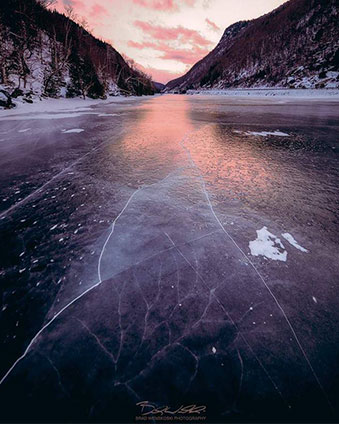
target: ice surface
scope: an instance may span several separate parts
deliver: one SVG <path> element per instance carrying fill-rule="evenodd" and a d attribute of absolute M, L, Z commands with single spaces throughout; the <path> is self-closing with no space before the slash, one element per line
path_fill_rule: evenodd
<path fill-rule="evenodd" d="M 302 109 L 277 106 L 272 114 L 266 109 L 235 105 L 225 98 L 165 96 L 138 100 L 138 106 L 96 104 L 90 125 L 81 117 L 72 121 L 34 122 L 34 137 L 22 137 L 16 132 L 26 124 L 1 122 L 1 131 L 7 131 L 0 156 L 4 185 L 10 180 L 14 183 L 3 195 L 4 219 L 0 220 L 3 244 L 7 246 L 3 291 L 4 328 L 0 394 L 12 420 L 21 410 L 26 419 L 31 410 L 36 416 L 56 416 L 64 422 L 70 399 L 77 399 L 73 416 L 85 417 L 91 404 L 90 420 L 112 422 L 112 402 L 118 399 L 120 411 L 130 412 L 137 399 L 150 399 L 160 405 L 175 405 L 198 400 L 209 405 L 216 422 L 222 422 L 235 409 L 244 417 L 247 411 L 268 411 L 274 418 L 291 412 L 288 405 L 296 406 L 297 413 L 328 410 L 320 385 L 334 398 L 330 373 L 338 338 L 334 318 L 338 303 L 333 282 L 338 266 L 333 260 L 335 225 L 331 215 L 336 210 L 338 169 L 335 155 L 321 151 L 310 168 L 315 153 L 299 146 L 297 142 L 318 134 L 313 124 L 321 126 L 321 138 L 333 133 L 327 122 L 329 110 L 315 109 L 312 117 Z M 279 128 L 291 134 L 288 143 L 259 143 L 251 137 L 232 137 L 232 127 L 245 131 L 273 131 Z M 307 246 L 314 246 L 308 255 L 300 254 L 284 240 L 282 245 L 277 228 L 291 229 L 294 235 L 307 234 Z M 80 136 L 65 137 L 61 128 L 80 129 L 85 121 L 87 130 Z M 121 130 L 98 115 L 119 113 Z M 264 222 L 256 240 L 250 243 L 254 253 L 274 260 L 255 260 L 246 248 Z M 60 113 L 88 112 L 87 107 L 73 108 L 65 101 Z M 306 396 L 307 406 L 299 402 L 303 384 L 311 388 Z M 288 264 L 282 263 L 287 251 L 296 254 Z M 256 388 L 259 381 L 262 390 L 258 399 Z M 14 409 L 9 406 L 13 398 L 18 406 Z"/>

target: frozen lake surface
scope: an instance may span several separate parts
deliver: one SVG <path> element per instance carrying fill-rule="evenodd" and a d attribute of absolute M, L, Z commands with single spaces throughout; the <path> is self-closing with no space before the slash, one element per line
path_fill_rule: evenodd
<path fill-rule="evenodd" d="M 192 404 L 206 406 L 206 422 L 263 421 L 338 421 L 339 271 L 338 238 L 339 168 L 338 117 L 339 103 L 332 100 L 250 99 L 215 96 L 167 96 L 116 101 L 42 111 L 13 111 L 0 115 L 0 158 L 1 309 L 0 413 L 2 421 L 109 422 L 133 422 L 142 409 L 136 403 L 143 401 L 173 409 Z"/>

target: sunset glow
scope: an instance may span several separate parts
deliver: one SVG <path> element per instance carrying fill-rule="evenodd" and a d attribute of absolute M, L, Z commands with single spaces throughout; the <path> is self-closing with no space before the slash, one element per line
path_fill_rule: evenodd
<path fill-rule="evenodd" d="M 153 80 L 164 83 L 183 74 L 195 63 L 207 54 L 219 41 L 226 27 L 237 21 L 256 18 L 272 10 L 282 4 L 285 0 L 140 0 L 58 0 L 55 7 L 59 12 L 64 12 L 66 7 L 71 5 L 79 20 L 85 19 L 94 35 L 112 44 L 120 53 L 124 54 L 135 61 L 141 69 L 152 75 Z"/>

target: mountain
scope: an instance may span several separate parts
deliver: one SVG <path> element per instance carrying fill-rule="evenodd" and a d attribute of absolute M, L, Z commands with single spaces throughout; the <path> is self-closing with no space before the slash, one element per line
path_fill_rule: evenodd
<path fill-rule="evenodd" d="M 300 88 L 333 88 L 339 86 L 339 43 L 338 4 L 337 0 L 290 0 L 271 12 L 257 19 L 235 23 L 226 29 L 218 45 L 204 58 L 198 62 L 183 76 L 167 83 L 164 91 L 184 92 L 189 89 L 210 88 L 219 89 L 243 87 L 277 87 Z"/>
<path fill-rule="evenodd" d="M 38 0 L 1 0 L 0 17 L 0 88 L 4 89 L 1 94 L 2 98 L 9 93 L 14 97 L 22 96 L 27 101 L 36 96 L 58 97 L 62 96 L 71 97 L 79 96 L 95 98 L 103 98 L 107 95 L 130 94 L 136 95 L 153 94 L 155 90 L 150 78 L 146 75 L 132 66 L 109 44 L 96 38 L 85 29 L 86 25 L 74 22 L 71 8 L 68 16 L 47 9 L 48 1 Z"/>
<path fill-rule="evenodd" d="M 165 88 L 165 85 L 161 83 L 157 82 L 154 82 L 153 80 L 153 84 L 157 91 L 160 92 Z"/>

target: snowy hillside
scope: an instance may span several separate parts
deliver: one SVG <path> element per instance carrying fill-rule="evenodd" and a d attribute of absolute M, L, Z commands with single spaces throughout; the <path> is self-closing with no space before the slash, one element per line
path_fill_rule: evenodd
<path fill-rule="evenodd" d="M 225 30 L 224 34 L 215 49 L 199 62 L 185 75 L 175 80 L 169 82 L 166 86 L 166 91 L 173 91 L 184 92 L 189 89 L 211 88 L 215 89 L 257 87 L 316 88 L 339 88 L 339 51 L 338 2 L 334 0 L 290 0 L 272 12 L 252 21 L 244 21 L 234 24 Z"/>
<path fill-rule="evenodd" d="M 110 45 L 95 38 L 84 28 L 84 24 L 73 22 L 75 17 L 70 10 L 69 17 L 46 9 L 41 1 L 33 0 L 3 0 L 0 12 L 0 91 L 0 105 L 5 106 L 7 101 L 9 107 L 13 98 L 18 98 L 25 102 L 31 102 L 33 98 L 43 96 L 55 98 L 62 97 L 77 97 L 104 98 L 108 95 L 131 94 L 135 95 L 154 94 L 154 87 L 149 77 L 133 67 Z"/>

